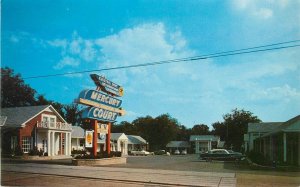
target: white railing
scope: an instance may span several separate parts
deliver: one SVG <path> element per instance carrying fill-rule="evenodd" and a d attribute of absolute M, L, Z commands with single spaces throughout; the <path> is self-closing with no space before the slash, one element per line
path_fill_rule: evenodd
<path fill-rule="evenodd" d="M 72 128 L 71 124 L 58 122 L 55 123 L 51 122 L 41 121 L 43 122 L 37 122 L 37 128 L 53 129 L 64 130 L 72 130 Z"/>

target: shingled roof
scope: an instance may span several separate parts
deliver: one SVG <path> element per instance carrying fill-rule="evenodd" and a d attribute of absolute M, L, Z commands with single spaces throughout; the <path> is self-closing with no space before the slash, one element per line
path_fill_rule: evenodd
<path fill-rule="evenodd" d="M 7 118 L 4 127 L 14 127 L 12 128 L 24 127 L 26 123 L 27 122 L 47 109 L 51 110 L 52 111 L 58 115 L 63 121 L 65 121 L 54 108 L 50 105 L 43 105 L 39 106 L 31 106 L 19 107 L 5 108 L 1 108 L 1 116 L 6 116 Z"/>
<path fill-rule="evenodd" d="M 131 135 L 126 135 L 128 139 L 128 144 L 147 144 L 146 140 L 139 136 Z"/>
<path fill-rule="evenodd" d="M 282 124 L 276 127 L 278 128 L 276 128 L 263 136 L 263 137 L 268 136 L 272 134 L 275 134 L 281 132 L 300 132 L 300 115 L 297 116 L 283 123 L 280 123 Z"/>
<path fill-rule="evenodd" d="M 282 123 L 283 122 L 263 122 L 261 123 L 249 123 L 248 126 L 248 133 L 255 132 L 263 132 L 265 133 L 273 131 L 279 127 Z"/>
<path fill-rule="evenodd" d="M 72 126 L 72 138 L 85 138 L 85 133 L 83 128 L 79 126 Z"/>

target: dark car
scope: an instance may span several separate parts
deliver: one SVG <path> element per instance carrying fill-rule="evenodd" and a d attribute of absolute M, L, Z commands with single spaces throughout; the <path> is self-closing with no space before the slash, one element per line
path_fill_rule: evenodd
<path fill-rule="evenodd" d="M 244 155 L 238 152 L 234 152 L 230 150 L 222 149 L 214 149 L 200 154 L 200 159 L 209 161 L 213 160 L 230 161 L 237 161 L 242 160 L 246 157 Z"/>

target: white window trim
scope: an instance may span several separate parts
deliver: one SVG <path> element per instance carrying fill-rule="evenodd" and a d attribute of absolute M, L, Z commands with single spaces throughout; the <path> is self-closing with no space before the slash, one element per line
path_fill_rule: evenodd
<path fill-rule="evenodd" d="M 29 152 L 32 148 L 32 137 L 30 136 L 23 136 L 21 142 L 22 140 L 22 148 L 21 148 L 24 153 L 29 153 Z M 24 141 L 25 137 L 27 139 L 26 142 L 29 144 L 25 144 L 24 146 L 25 141 L 25 139 Z M 26 149 L 28 149 L 28 151 L 24 150 L 24 147 L 26 145 Z"/>
<path fill-rule="evenodd" d="M 54 118 L 54 127 L 56 125 L 57 119 L 56 115 L 42 114 L 41 120 L 42 122 L 44 117 L 48 118 L 48 122 L 50 123 L 50 118 Z M 50 124 L 49 125 L 50 127 Z"/>

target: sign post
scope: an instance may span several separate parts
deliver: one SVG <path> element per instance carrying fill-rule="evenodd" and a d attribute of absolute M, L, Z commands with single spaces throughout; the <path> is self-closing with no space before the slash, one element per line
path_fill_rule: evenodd
<path fill-rule="evenodd" d="M 111 131 L 110 133 L 111 129 L 111 124 L 109 121 L 108 126 L 108 133 L 106 137 L 106 146 L 107 154 L 110 155 L 111 149 L 110 143 L 110 139 L 111 133 L 110 135 Z"/>
<path fill-rule="evenodd" d="M 94 127 L 93 140 L 93 154 L 95 158 L 97 155 L 97 146 L 98 148 L 97 143 L 97 120 L 91 120 L 92 125 L 90 126 Z"/>
<path fill-rule="evenodd" d="M 119 116 L 125 115 L 125 111 L 121 107 L 122 101 L 115 97 L 122 97 L 124 93 L 123 87 L 112 82 L 106 79 L 105 77 L 94 74 L 90 74 L 91 78 L 94 82 L 96 86 L 96 90 L 84 90 L 80 92 L 78 99 L 75 100 L 76 103 L 84 105 L 89 106 L 82 110 L 82 119 L 90 119 L 90 128 L 94 130 L 85 132 L 89 132 L 88 139 L 89 143 L 87 147 L 93 147 L 93 154 L 95 158 L 97 155 L 98 141 L 98 133 L 100 133 L 100 137 L 104 136 L 106 132 L 106 141 L 105 139 L 107 155 L 110 155 L 111 149 L 110 143 L 111 131 L 111 125 L 117 118 Z M 98 121 L 107 125 L 107 130 L 104 131 L 103 126 L 98 127 Z"/>

